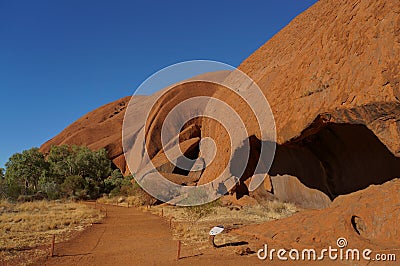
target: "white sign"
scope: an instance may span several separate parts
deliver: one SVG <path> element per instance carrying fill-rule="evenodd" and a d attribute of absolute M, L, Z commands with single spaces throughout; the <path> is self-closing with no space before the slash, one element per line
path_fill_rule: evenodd
<path fill-rule="evenodd" d="M 224 230 L 224 226 L 220 225 L 219 225 L 215 227 L 214 227 L 210 230 L 209 235 L 214 236 L 219 234 Z"/>

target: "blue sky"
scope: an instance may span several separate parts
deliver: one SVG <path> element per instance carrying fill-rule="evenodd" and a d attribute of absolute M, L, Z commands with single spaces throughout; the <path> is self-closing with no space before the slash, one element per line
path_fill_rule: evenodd
<path fill-rule="evenodd" d="M 247 57 L 299 14 L 317 1 L 308 0 L 234 1 L 88 1 L 64 0 L 6 1 L 0 0 L 0 91 L 1 95 L 0 112 L 1 116 L 0 145 L 0 168 L 12 154 L 35 146 L 39 146 L 84 114 L 102 105 L 133 93 L 138 86 L 149 76 L 166 66 L 188 60 L 205 59 L 218 61 L 237 66 Z"/>

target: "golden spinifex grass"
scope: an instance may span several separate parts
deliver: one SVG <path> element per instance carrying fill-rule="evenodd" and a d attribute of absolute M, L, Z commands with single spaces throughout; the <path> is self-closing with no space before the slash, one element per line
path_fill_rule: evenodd
<path fill-rule="evenodd" d="M 28 249 L 45 244 L 49 244 L 54 234 L 59 241 L 68 237 L 68 233 L 77 230 L 82 230 L 85 226 L 98 221 L 103 217 L 99 210 L 98 210 L 82 204 L 71 202 L 38 201 L 14 204 L 4 200 L 0 202 L 0 239 L 0 255 L 4 258 L 9 253 Z"/>

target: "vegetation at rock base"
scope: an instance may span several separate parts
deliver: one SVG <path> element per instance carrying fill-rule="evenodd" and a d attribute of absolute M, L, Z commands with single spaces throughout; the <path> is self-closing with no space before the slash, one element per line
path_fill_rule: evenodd
<path fill-rule="evenodd" d="M 61 198 L 84 199 L 96 199 L 105 194 L 109 194 L 113 196 L 123 195 L 127 196 L 134 192 L 134 188 L 131 182 L 132 176 L 123 177 L 119 169 L 113 170 L 111 161 L 107 158 L 107 153 L 105 149 L 101 149 L 97 151 L 93 151 L 84 146 L 71 146 L 63 145 L 61 146 L 52 146 L 47 156 L 41 153 L 38 148 L 34 148 L 12 155 L 6 164 L 6 169 L 0 169 L 0 198 L 22 201 L 30 201 L 44 199 L 57 199 Z"/>

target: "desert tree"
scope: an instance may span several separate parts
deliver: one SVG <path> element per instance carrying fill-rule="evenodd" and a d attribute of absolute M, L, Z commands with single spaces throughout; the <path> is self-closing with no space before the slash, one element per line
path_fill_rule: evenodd
<path fill-rule="evenodd" d="M 25 194 L 33 193 L 37 190 L 38 184 L 40 177 L 44 175 L 49 169 L 49 164 L 45 160 L 44 155 L 40 152 L 38 148 L 32 148 L 28 150 L 25 150 L 21 153 L 16 153 L 11 156 L 6 164 L 6 170 L 5 177 L 6 185 L 15 190 L 21 189 L 20 193 Z"/>
<path fill-rule="evenodd" d="M 111 162 L 108 158 L 106 150 L 104 149 L 93 151 L 87 147 L 74 145 L 70 146 L 64 145 L 59 146 L 52 146 L 47 157 L 50 167 L 48 182 L 54 182 L 60 186 L 62 191 L 65 194 L 70 196 L 74 194 L 79 190 L 83 193 L 86 191 L 88 197 L 92 198 L 96 198 L 105 188 L 104 180 L 110 176 L 112 170 L 111 166 Z M 77 181 L 83 179 L 85 182 L 79 182 L 78 187 L 71 189 L 73 180 Z"/>

